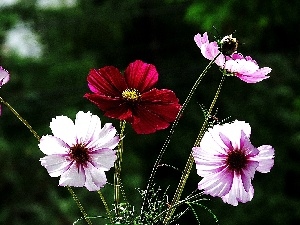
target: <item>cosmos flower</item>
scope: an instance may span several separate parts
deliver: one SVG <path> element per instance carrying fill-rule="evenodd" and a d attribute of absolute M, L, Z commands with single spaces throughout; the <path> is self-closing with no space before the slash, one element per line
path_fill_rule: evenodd
<path fill-rule="evenodd" d="M 205 194 L 221 197 L 223 201 L 235 206 L 240 202 L 244 203 L 252 200 L 254 193 L 254 189 L 251 183 L 252 180 L 256 171 L 263 173 L 268 173 L 274 164 L 274 149 L 269 145 L 263 145 L 257 148 L 252 145 L 249 138 L 250 138 L 251 128 L 249 124 L 242 121 L 237 121 L 221 125 L 216 125 L 212 128 L 209 128 L 201 140 L 200 147 L 193 147 L 193 154 L 195 161 L 198 175 L 204 178 L 198 183 L 198 189 L 202 190 L 203 188 Z"/>
<path fill-rule="evenodd" d="M 0 66 L 0 88 L 9 81 L 10 77 L 9 73 L 5 69 Z"/>
<path fill-rule="evenodd" d="M 236 76 L 243 81 L 249 83 L 256 83 L 268 78 L 269 78 L 268 74 L 271 72 L 271 68 L 267 67 L 260 68 L 255 60 L 254 60 L 249 56 L 244 57 L 243 55 L 237 52 L 237 47 L 238 45 L 236 39 L 231 37 L 232 35 L 225 36 L 219 43 L 215 42 L 217 41 L 209 42 L 207 33 L 206 31 L 203 35 L 199 34 L 195 35 L 194 40 L 200 49 L 203 56 L 208 59 L 212 60 L 218 55 L 220 55 L 216 58 L 215 62 L 222 70 L 226 70 L 226 75 Z"/>
<path fill-rule="evenodd" d="M 116 134 L 116 130 L 111 124 L 107 123 L 101 129 L 101 122 L 99 117 L 88 112 L 86 113 L 79 111 L 76 115 L 75 123 L 69 118 L 65 116 L 58 116 L 52 119 L 50 125 L 53 135 L 48 135 L 44 136 L 40 139 L 39 148 L 46 156 L 40 159 L 41 163 L 47 170 L 51 177 L 60 177 L 59 184 L 61 186 L 68 186 L 81 187 L 85 186 L 90 191 L 96 191 L 105 185 L 107 180 L 106 178 L 105 171 L 107 171 L 113 166 L 116 159 L 116 155 L 114 149 L 117 145 L 119 141 L 119 138 Z"/>
<path fill-rule="evenodd" d="M 10 74 L 5 69 L 0 66 L 0 87 L 1 89 L 2 85 L 6 84 L 8 82 L 10 78 Z M 0 103 L 0 117 L 2 113 L 2 106 Z"/>
<path fill-rule="evenodd" d="M 87 79 L 89 88 L 94 93 L 88 93 L 83 95 L 106 113 L 104 115 L 109 117 L 127 121 L 131 124 L 136 133 L 141 134 L 146 134 L 153 133 L 158 130 L 164 129 L 168 127 L 170 123 L 174 121 L 180 109 L 179 101 L 173 91 L 165 89 L 157 89 L 153 87 L 158 82 L 158 73 L 154 65 L 145 63 L 139 60 L 136 60 L 127 67 L 123 76 L 118 69 L 112 66 L 107 66 L 97 70 L 93 68 L 90 72 Z"/>

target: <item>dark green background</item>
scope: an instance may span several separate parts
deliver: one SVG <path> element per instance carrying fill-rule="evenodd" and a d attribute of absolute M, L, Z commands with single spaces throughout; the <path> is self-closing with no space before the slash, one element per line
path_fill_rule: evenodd
<path fill-rule="evenodd" d="M 300 2 L 295 0 L 287 2 L 283 0 L 249 1 L 228 0 L 224 1 L 160 0 L 97 1 L 81 0 L 76 8 L 52 9 L 36 9 L 33 0 L 22 0 L 19 4 L 0 9 L 0 45 L 3 45 L 5 33 L 20 20 L 29 23 L 38 34 L 45 50 L 41 59 L 26 59 L 15 56 L 0 55 L 0 64 L 11 72 L 11 81 L 1 88 L 1 96 L 13 106 L 34 128 L 41 135 L 50 134 L 49 124 L 52 118 L 58 115 L 65 115 L 73 118 L 79 110 L 90 111 L 100 116 L 104 122 L 112 122 L 118 127 L 118 121 L 104 118 L 102 111 L 82 97 L 88 91 L 86 77 L 90 69 L 113 65 L 124 70 L 128 64 L 136 59 L 155 64 L 160 75 L 158 87 L 174 90 L 182 104 L 197 77 L 208 63 L 202 56 L 193 39 L 195 34 L 208 31 L 211 39 L 215 36 L 223 36 L 234 32 L 239 41 L 239 51 L 256 59 L 260 66 L 268 66 L 272 68 L 270 78 L 257 84 L 247 84 L 232 76 L 226 79 L 217 103 L 219 118 L 239 119 L 250 123 L 252 130 L 251 140 L 254 145 L 271 144 L 276 150 L 275 164 L 270 173 L 266 174 L 257 173 L 253 182 L 255 193 L 253 201 L 235 207 L 225 204 L 218 197 L 202 203 L 210 208 L 218 218 L 221 225 L 252 224 L 292 225 L 300 223 L 300 171 L 299 167 L 300 149 L 300 108 L 299 71 L 300 67 L 299 22 Z M 28 129 L 5 107 L 0 123 L 0 224 L 49 224 L 54 225 L 71 224 L 81 215 L 65 187 L 58 187 L 58 178 L 51 178 L 38 160 L 43 156 L 37 145 L 38 143 Z M 144 188 L 157 155 L 169 131 L 160 131 L 151 135 L 136 135 L 128 125 L 126 131 L 124 159 L 122 175 L 128 197 L 131 203 L 139 206 L 140 200 L 136 187 Z M 209 106 L 222 74 L 214 66 L 200 85 L 182 118 L 164 158 L 163 162 L 182 169 L 184 166 L 203 121 L 203 116 L 199 103 Z M 89 192 L 85 189 L 74 189 L 89 215 L 104 215 L 104 208 L 96 193 Z M 171 199 L 181 173 L 170 168 L 163 168 L 158 171 L 156 182 L 163 187 L 170 185 L 169 195 Z M 195 189 L 200 179 L 194 167 L 184 193 L 184 197 Z M 201 224 L 215 224 L 211 215 L 203 209 L 197 209 Z M 102 190 L 111 205 L 112 187 L 108 185 Z M 179 224 L 195 224 L 192 214 L 188 214 Z M 112 171 L 107 178 L 112 182 Z M 95 224 L 103 224 L 99 220 L 95 220 Z"/>

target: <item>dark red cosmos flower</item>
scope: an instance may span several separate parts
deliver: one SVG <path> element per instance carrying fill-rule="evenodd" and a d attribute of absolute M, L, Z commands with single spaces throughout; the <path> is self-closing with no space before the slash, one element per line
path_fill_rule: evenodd
<path fill-rule="evenodd" d="M 97 70 L 93 68 L 88 75 L 87 79 L 89 88 L 94 93 L 88 93 L 83 95 L 105 112 L 105 116 L 129 122 L 137 134 L 145 134 L 154 133 L 155 131 L 167 128 L 171 122 L 175 120 L 176 116 L 180 109 L 179 101 L 173 91 L 165 89 L 157 89 L 152 87 L 158 82 L 158 73 L 154 65 L 138 60 L 128 65 L 123 76 L 118 69 L 113 66 L 107 66 Z"/>

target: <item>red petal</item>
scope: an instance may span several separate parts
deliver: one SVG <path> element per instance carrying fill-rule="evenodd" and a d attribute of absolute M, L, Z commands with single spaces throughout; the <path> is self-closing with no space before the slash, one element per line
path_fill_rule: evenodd
<path fill-rule="evenodd" d="M 87 93 L 84 96 L 106 113 L 103 115 L 113 118 L 121 120 L 126 120 L 132 117 L 132 113 L 131 111 L 124 100 L 120 98 L 114 98 L 107 96 Z"/>
<path fill-rule="evenodd" d="M 88 85 L 91 91 L 102 95 L 113 96 L 121 96 L 122 91 L 124 91 L 127 87 L 125 80 L 123 76 L 119 71 L 118 69 L 112 66 L 107 66 L 98 70 L 94 69 L 91 70 L 87 77 Z"/>
<path fill-rule="evenodd" d="M 155 114 L 154 114 L 146 109 L 141 107 L 139 107 L 138 110 L 137 115 L 134 115 L 133 119 L 132 126 L 136 133 L 141 134 L 148 134 L 156 132 L 158 130 L 164 129 L 168 127 L 169 125 L 169 123 L 164 120 Z"/>
<path fill-rule="evenodd" d="M 142 93 L 148 90 L 154 86 L 157 83 L 158 79 L 158 73 L 154 65 L 145 63 L 143 61 L 137 60 L 134 62 L 129 64 L 124 73 L 124 74 L 128 87 L 131 88 L 137 89 L 140 93 Z"/>
<path fill-rule="evenodd" d="M 138 106 L 134 112 L 134 115 L 132 123 L 133 128 L 137 133 L 141 134 L 145 134 L 152 133 L 158 130 L 164 129 L 168 127 L 170 123 L 174 121 L 181 107 L 175 95 L 172 91 L 164 89 L 162 90 L 152 89 L 151 91 L 144 93 L 141 97 L 141 101 Z"/>
<path fill-rule="evenodd" d="M 141 97 L 141 105 L 146 108 L 150 111 L 154 113 L 168 122 L 173 122 L 175 119 L 179 111 L 181 106 L 178 102 L 179 101 L 174 92 L 170 90 L 164 89 L 159 90 L 157 89 L 152 89 L 151 91 L 144 93 Z"/>

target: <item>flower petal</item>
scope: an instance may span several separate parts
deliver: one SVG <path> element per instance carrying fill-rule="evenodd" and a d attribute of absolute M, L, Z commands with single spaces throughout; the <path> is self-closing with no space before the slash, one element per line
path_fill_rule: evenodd
<path fill-rule="evenodd" d="M 274 149 L 272 146 L 268 145 L 264 145 L 259 147 L 258 146 L 259 154 L 254 157 L 259 163 L 259 164 L 256 170 L 262 173 L 267 173 L 271 171 L 269 170 L 273 167 L 274 163 Z"/>
<path fill-rule="evenodd" d="M 118 69 L 112 66 L 107 66 L 97 70 L 96 69 L 92 69 L 88 75 L 87 79 L 90 90 L 94 93 L 96 93 L 102 95 L 115 97 L 117 96 L 121 96 L 123 91 L 127 88 L 124 77 L 123 76 Z"/>
<path fill-rule="evenodd" d="M 204 189 L 206 194 L 211 194 L 209 195 L 221 197 L 225 195 L 230 191 L 232 184 L 233 176 L 233 172 L 229 170 L 225 167 L 223 170 L 217 173 L 212 174 L 205 177 L 200 181 L 198 185 L 198 189 Z"/>
<path fill-rule="evenodd" d="M 255 172 L 258 165 L 258 162 L 252 161 L 248 161 L 246 167 L 242 169 L 241 177 L 243 185 L 244 188 L 246 192 L 248 192 L 251 185 L 251 181 L 254 177 Z"/>
<path fill-rule="evenodd" d="M 73 163 L 61 176 L 59 183 L 60 186 L 70 186 L 79 187 L 83 187 L 86 179 L 85 172 L 82 166 L 77 167 L 76 164 L 76 163 Z"/>
<path fill-rule="evenodd" d="M 132 127 L 136 133 L 141 134 L 148 134 L 156 132 L 157 130 L 161 130 L 166 128 L 169 126 L 169 122 L 155 114 L 151 111 L 147 110 L 147 108 L 142 107 L 138 107 L 136 114 L 134 115 L 131 123 Z"/>
<path fill-rule="evenodd" d="M 157 83 L 158 79 L 158 73 L 154 65 L 145 63 L 144 62 L 140 60 L 133 61 L 135 62 L 129 64 L 124 73 L 124 76 L 129 89 L 130 88 L 136 89 L 141 93 L 147 91 L 151 88 Z"/>
<path fill-rule="evenodd" d="M 52 122 L 50 122 L 50 127 L 54 136 L 60 139 L 70 146 L 72 146 L 73 143 L 76 143 L 76 137 L 75 128 L 74 124 L 72 120 L 66 116 L 57 116 L 57 117 L 52 119 Z"/>
<path fill-rule="evenodd" d="M 202 37 L 200 33 L 199 35 L 199 33 L 194 36 L 194 40 L 198 47 L 201 49 L 202 45 L 209 43 L 207 32 L 205 32 Z"/>
<path fill-rule="evenodd" d="M 197 173 L 199 176 L 204 177 L 209 175 L 215 173 L 219 172 L 224 169 L 225 165 L 226 157 L 226 155 L 222 156 L 220 155 L 216 155 L 208 149 L 205 149 L 201 147 L 194 147 L 193 150 L 193 154 L 196 165 Z"/>
<path fill-rule="evenodd" d="M 142 95 L 139 104 L 135 108 L 132 119 L 128 120 L 132 125 L 133 129 L 140 134 L 147 134 L 152 133 L 158 130 L 164 129 L 168 127 L 170 123 L 174 121 L 181 107 L 175 95 L 172 91 L 164 89 L 160 90 L 154 88 L 147 92 Z"/>
<path fill-rule="evenodd" d="M 67 157 L 63 157 L 59 155 L 48 155 L 50 156 L 46 156 L 40 159 L 41 165 L 45 167 L 51 177 L 57 177 L 63 174 L 69 167 L 70 161 L 65 158 Z"/>
<path fill-rule="evenodd" d="M 140 105 L 167 121 L 172 123 L 175 119 L 179 111 L 181 106 L 180 107 L 179 101 L 174 92 L 170 90 L 164 89 L 159 90 L 154 88 L 148 92 L 144 93 L 141 97 L 141 100 Z"/>
<path fill-rule="evenodd" d="M 238 149 L 243 146 L 240 146 L 243 141 L 244 140 L 240 140 L 243 139 L 246 137 L 250 137 L 251 129 L 250 125 L 249 124 L 244 122 L 245 121 L 238 121 L 236 120 L 232 123 L 227 123 L 220 126 L 220 130 L 219 132 L 226 136 L 231 142 L 232 146 L 234 149 Z M 242 135 L 243 133 L 245 136 L 245 137 Z"/>
<path fill-rule="evenodd" d="M 90 156 L 91 157 L 91 161 L 94 167 L 99 168 L 100 168 L 104 171 L 108 171 L 111 167 L 113 167 L 117 157 L 116 156 L 116 152 L 110 149 L 109 149 L 105 148 L 107 149 L 102 149 L 92 153 Z"/>
<path fill-rule="evenodd" d="M 221 64 L 224 65 L 225 60 L 224 56 L 220 54 L 219 48 L 217 42 L 209 42 L 207 32 L 205 32 L 202 37 L 198 32 L 198 34 L 194 36 L 194 40 L 197 45 L 200 49 L 203 56 L 208 59 L 211 60 L 213 60 L 219 53 L 220 55 L 216 61 L 217 65 Z"/>
<path fill-rule="evenodd" d="M 265 67 L 258 70 L 251 74 L 236 74 L 236 76 L 242 80 L 247 83 L 256 83 L 268 78 L 270 77 L 266 75 L 271 72 L 271 68 L 267 67 Z"/>
<path fill-rule="evenodd" d="M 89 163 L 88 165 L 88 169 L 86 171 L 86 180 L 84 186 L 90 191 L 96 191 L 98 190 L 106 184 L 107 180 L 104 170 L 95 168 L 92 164 Z"/>
<path fill-rule="evenodd" d="M 107 148 L 114 149 L 117 145 L 119 141 L 119 137 L 117 136 L 116 135 L 117 131 L 116 130 L 112 125 L 111 123 L 106 123 L 102 129 L 98 132 L 94 134 L 94 135 L 93 139 L 95 140 L 87 145 L 88 148 L 92 148 L 94 150 L 98 150 L 102 148 Z"/>
<path fill-rule="evenodd" d="M 233 177 L 233 181 L 231 189 L 229 192 L 229 193 L 222 197 L 222 200 L 226 203 L 236 206 L 238 205 L 238 202 L 240 202 L 244 203 L 252 200 L 254 192 L 253 186 L 250 184 L 249 190 L 247 193 L 245 190 L 242 183 L 241 176 L 235 173 Z"/>
<path fill-rule="evenodd" d="M 85 113 L 81 111 L 79 111 L 76 115 L 75 124 L 77 143 L 83 143 L 87 144 L 94 140 L 94 135 L 99 133 L 101 130 L 101 121 L 99 117 L 95 115 L 93 115 L 89 112 Z"/>
<path fill-rule="evenodd" d="M 40 142 L 38 145 L 40 149 L 44 154 L 49 155 L 62 154 L 60 155 L 68 154 L 68 147 L 69 147 L 65 142 L 58 138 L 51 135 L 45 135 L 47 136 L 42 136 L 41 140 L 40 138 Z"/>
<path fill-rule="evenodd" d="M 121 120 L 127 120 L 127 119 L 132 117 L 132 112 L 130 108 L 124 100 L 120 98 L 112 98 L 108 96 L 101 95 L 95 94 L 90 94 L 88 93 L 83 96 L 88 99 L 98 107 L 105 112 L 105 116 L 112 118 L 115 118 Z"/>
<path fill-rule="evenodd" d="M 7 83 L 10 79 L 10 74 L 5 69 L 0 66 L 0 89 L 1 87 L 1 86 Z"/>

